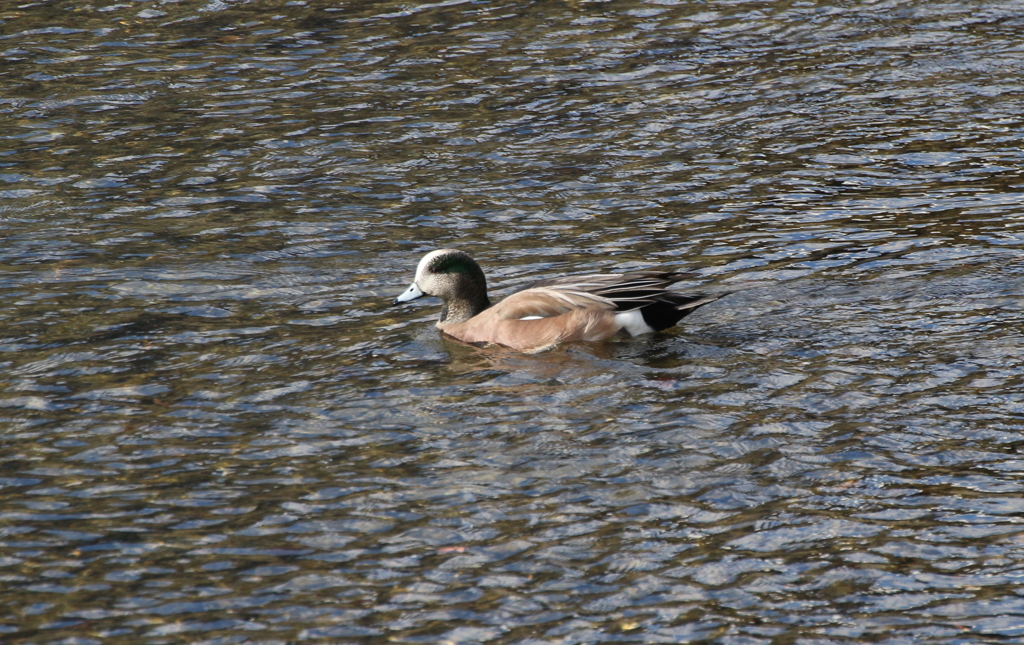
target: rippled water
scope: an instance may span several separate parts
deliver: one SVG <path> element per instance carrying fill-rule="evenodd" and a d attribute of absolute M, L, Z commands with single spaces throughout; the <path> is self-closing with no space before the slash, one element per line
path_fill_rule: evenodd
<path fill-rule="evenodd" d="M 1024 81 L 1024 3 L 1015 1 L 858 3 L 631 0 L 596 2 L 79 2 L 4 4 L 0 16 L 0 639 L 5 643 L 502 643 L 711 642 L 731 645 L 844 643 L 1001 643 L 1024 638 L 1024 307 Z M 664 334 L 527 355 L 452 345 L 433 329 L 439 302 L 387 307 L 408 283 L 422 252 L 454 245 L 480 258 L 496 292 L 555 274 L 660 266 L 699 272 L 686 288 L 736 291 Z"/>

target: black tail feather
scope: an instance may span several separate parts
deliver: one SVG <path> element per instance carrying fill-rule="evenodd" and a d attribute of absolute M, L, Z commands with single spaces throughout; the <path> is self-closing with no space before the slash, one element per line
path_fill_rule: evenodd
<path fill-rule="evenodd" d="M 728 294 L 729 292 L 714 294 L 698 293 L 684 294 L 668 292 L 661 295 L 658 300 L 641 308 L 640 310 L 646 323 L 656 331 L 664 330 L 675 325 L 682 319 L 697 309 Z"/>

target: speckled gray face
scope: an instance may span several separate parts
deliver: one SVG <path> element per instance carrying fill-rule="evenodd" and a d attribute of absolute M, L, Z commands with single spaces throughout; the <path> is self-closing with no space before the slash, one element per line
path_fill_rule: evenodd
<path fill-rule="evenodd" d="M 419 262 L 414 280 L 407 290 L 395 299 L 394 303 L 407 302 L 428 295 L 433 295 L 433 293 L 427 293 L 421 288 L 421 284 L 430 291 L 434 291 L 430 288 L 430 283 L 435 277 L 430 268 L 435 259 L 439 257 L 456 253 L 456 251 L 449 249 L 442 249 L 433 251 L 425 255 Z"/>

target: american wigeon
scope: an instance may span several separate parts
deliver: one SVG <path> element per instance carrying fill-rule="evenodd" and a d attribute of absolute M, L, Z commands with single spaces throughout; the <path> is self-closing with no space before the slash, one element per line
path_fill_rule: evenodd
<path fill-rule="evenodd" d="M 538 352 L 563 342 L 606 340 L 622 330 L 634 336 L 669 328 L 698 308 L 728 294 L 682 293 L 666 290 L 671 285 L 689 276 L 680 272 L 638 271 L 620 274 L 586 275 L 541 280 L 530 284 L 492 306 L 488 298 L 484 273 L 478 264 L 465 252 L 452 249 L 431 251 L 420 260 L 413 284 L 394 300 L 395 304 L 427 296 L 441 297 L 443 305 L 437 327 L 446 334 L 467 343 L 497 344 L 524 352 Z"/>

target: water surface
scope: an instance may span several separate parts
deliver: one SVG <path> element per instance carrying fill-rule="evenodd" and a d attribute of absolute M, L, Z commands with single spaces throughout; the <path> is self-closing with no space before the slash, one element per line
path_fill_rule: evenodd
<path fill-rule="evenodd" d="M 1023 346 L 1024 100 L 1021 2 L 638 2 L 97 2 L 69 0 L 0 9 L 0 633 L 5 643 L 724 643 L 1011 643 L 1024 635 Z M 407 285 L 423 252 L 452 245 L 480 259 L 496 295 L 549 275 L 661 267 L 698 272 L 682 289 L 733 290 L 670 333 L 527 355 L 450 344 L 432 327 L 440 303 L 387 306 Z"/>

